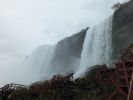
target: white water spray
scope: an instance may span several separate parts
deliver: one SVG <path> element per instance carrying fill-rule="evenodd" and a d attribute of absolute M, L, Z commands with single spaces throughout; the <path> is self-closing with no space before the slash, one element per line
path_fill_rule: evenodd
<path fill-rule="evenodd" d="M 48 79 L 50 67 L 51 61 L 54 55 L 54 46 L 44 45 L 45 46 L 41 46 L 36 49 L 29 57 L 29 58 L 26 59 L 25 65 L 28 69 L 29 67 L 29 70 L 30 76 L 29 76 L 31 81 L 40 81 L 41 79 L 42 78 L 47 77 Z M 42 69 L 43 71 L 43 72 L 41 71 Z"/>
<path fill-rule="evenodd" d="M 107 66 L 110 62 L 111 60 L 112 46 L 111 48 L 112 41 L 111 37 L 112 29 L 112 16 L 108 18 L 108 19 L 92 28 L 93 29 L 88 30 L 85 40 L 83 47 L 83 51 L 82 51 L 80 64 L 79 68 L 75 74 L 74 76 L 75 78 L 79 77 L 90 67 L 96 65 L 103 64 L 107 64 Z"/>

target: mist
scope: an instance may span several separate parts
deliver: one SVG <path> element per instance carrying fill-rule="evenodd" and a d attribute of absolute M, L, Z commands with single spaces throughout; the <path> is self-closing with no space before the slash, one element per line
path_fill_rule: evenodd
<path fill-rule="evenodd" d="M 18 82 L 16 83 L 28 84 L 31 78 L 30 75 L 30 71 L 23 67 L 22 64 L 26 57 L 30 55 L 34 50 L 36 48 L 41 45 L 48 44 L 52 45 L 57 43 L 58 41 L 79 31 L 79 30 L 88 26 L 93 26 L 113 13 L 113 10 L 111 10 L 112 5 L 118 1 L 118 0 L 4 0 L 0 0 L 0 81 L 0 85 L 3 85 L 7 83 Z M 119 0 L 121 2 L 126 1 L 124 0 Z M 25 73 L 29 73 L 29 74 L 25 74 Z M 29 77 L 26 76 L 29 75 Z"/>

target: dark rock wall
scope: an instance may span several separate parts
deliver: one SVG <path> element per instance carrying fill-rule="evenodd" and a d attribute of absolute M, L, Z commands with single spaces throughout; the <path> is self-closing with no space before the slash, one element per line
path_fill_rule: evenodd
<path fill-rule="evenodd" d="M 81 32 L 77 33 L 72 36 L 66 38 L 58 42 L 56 46 L 55 53 L 54 57 L 52 61 L 52 65 L 50 66 L 54 67 L 51 69 L 55 71 L 54 72 L 62 73 L 63 71 L 64 73 L 69 72 L 75 70 L 77 68 L 78 68 L 79 63 L 81 55 L 82 50 L 85 37 L 87 30 L 88 29 L 83 29 L 85 30 L 81 30 Z"/>
<path fill-rule="evenodd" d="M 115 12 L 113 18 L 113 32 L 112 37 L 113 55 L 113 59 L 116 59 L 119 54 L 121 48 L 122 49 L 126 48 L 131 44 L 133 44 L 133 0 L 132 0 L 129 2 L 121 5 L 121 7 L 116 11 Z"/>

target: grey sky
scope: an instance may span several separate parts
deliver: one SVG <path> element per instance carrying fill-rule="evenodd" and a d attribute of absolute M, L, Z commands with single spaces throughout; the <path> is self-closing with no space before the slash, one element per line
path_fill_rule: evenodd
<path fill-rule="evenodd" d="M 0 76 L 1 84 L 14 81 L 16 78 L 15 76 L 18 72 L 16 68 L 16 63 L 19 63 L 26 55 L 31 53 L 34 49 L 40 45 L 45 44 L 53 44 L 67 36 L 69 36 L 76 32 L 80 31 L 79 30 L 88 26 L 92 26 L 104 19 L 108 16 L 113 12 L 110 8 L 117 0 L 0 0 Z M 126 0 L 119 0 L 120 1 L 128 1 Z"/>

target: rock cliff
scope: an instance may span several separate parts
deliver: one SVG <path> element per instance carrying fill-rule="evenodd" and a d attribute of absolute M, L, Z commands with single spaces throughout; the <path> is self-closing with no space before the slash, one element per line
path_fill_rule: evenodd
<path fill-rule="evenodd" d="M 115 12 L 113 16 L 113 25 L 112 38 L 113 54 L 113 59 L 117 59 L 116 58 L 119 54 L 120 49 L 122 49 L 126 48 L 131 44 L 133 44 L 133 0 L 130 1 L 126 3 L 121 5 L 119 9 L 116 11 Z"/>
<path fill-rule="evenodd" d="M 82 31 L 78 33 L 73 35 L 74 36 L 68 37 L 66 38 L 57 43 L 55 50 L 55 55 L 52 60 L 52 65 L 54 71 L 55 69 L 55 72 L 60 72 L 58 73 L 64 72 L 64 73 L 68 72 L 73 71 L 78 68 L 80 60 L 80 58 L 82 50 L 85 37 L 87 30 L 88 29 L 83 29 L 85 30 L 80 30 Z"/>

